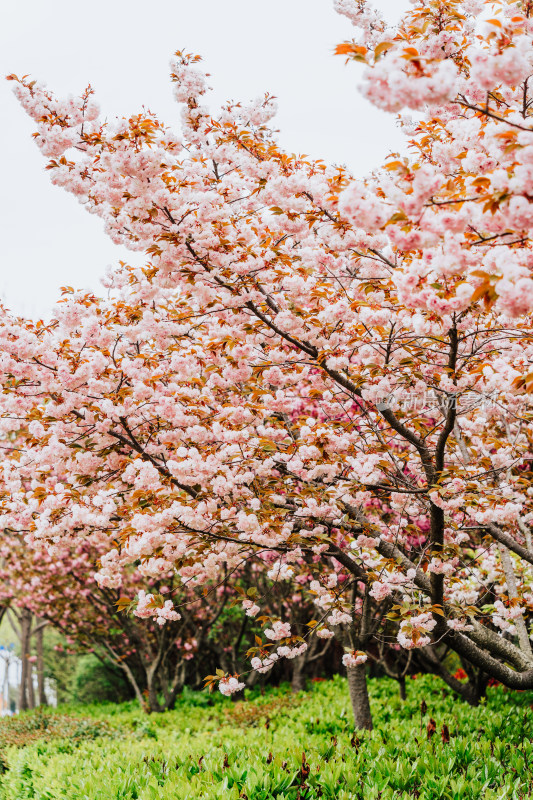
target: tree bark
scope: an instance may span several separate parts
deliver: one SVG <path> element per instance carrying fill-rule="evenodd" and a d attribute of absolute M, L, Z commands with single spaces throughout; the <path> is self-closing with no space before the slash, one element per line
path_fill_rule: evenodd
<path fill-rule="evenodd" d="M 37 629 L 35 634 L 36 642 L 37 666 L 38 692 L 38 705 L 47 705 L 47 700 L 45 690 L 44 667 L 43 640 L 44 629 L 41 627 Z"/>
<path fill-rule="evenodd" d="M 373 725 L 368 693 L 366 674 L 366 669 L 364 663 L 354 667 L 347 667 L 348 684 L 356 729 L 369 730 L 373 730 Z"/>
<path fill-rule="evenodd" d="M 292 667 L 291 688 L 292 692 L 304 691 L 306 687 L 305 674 L 304 676 L 305 662 L 305 655 L 295 657 L 292 663 Z"/>
<path fill-rule="evenodd" d="M 33 662 L 28 662 L 27 681 L 28 709 L 34 709 L 36 705 L 35 700 L 35 695 L 33 679 Z"/>
<path fill-rule="evenodd" d="M 154 713 L 158 713 L 162 711 L 162 708 L 159 702 L 156 688 L 153 682 L 150 682 L 148 686 L 148 702 L 149 712 Z"/>
<path fill-rule="evenodd" d="M 29 682 L 28 677 L 31 676 L 31 664 L 28 659 L 30 654 L 30 643 L 32 616 L 30 612 L 23 608 L 19 617 L 20 631 L 19 631 L 21 650 L 21 677 L 19 691 L 19 711 L 27 710 L 33 706 L 30 705 L 29 686 Z"/>
<path fill-rule="evenodd" d="M 399 691 L 401 701 L 405 701 L 407 697 L 406 688 L 406 680 L 405 675 L 398 677 Z"/>
<path fill-rule="evenodd" d="M 165 709 L 170 710 L 174 709 L 177 697 L 183 690 L 185 683 L 187 670 L 186 669 L 186 664 L 184 661 L 177 665 L 172 683 L 168 686 L 164 686 L 165 704 Z"/>
<path fill-rule="evenodd" d="M 512 561 L 508 549 L 500 543 L 499 548 L 502 566 L 505 574 L 508 595 L 510 600 L 518 600 L 518 595 L 516 578 Z M 527 627 L 524 618 L 521 616 L 514 620 L 514 622 L 517 632 L 521 651 L 530 659 L 533 659 L 533 655 Z"/>
<path fill-rule="evenodd" d="M 147 687 L 148 709 L 150 713 L 158 713 L 164 710 L 159 701 L 157 687 L 157 672 L 158 664 L 154 661 L 146 671 L 147 681 Z"/>

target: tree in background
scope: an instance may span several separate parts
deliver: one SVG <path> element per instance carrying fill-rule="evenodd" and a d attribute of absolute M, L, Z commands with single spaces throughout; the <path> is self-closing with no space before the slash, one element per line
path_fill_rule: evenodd
<path fill-rule="evenodd" d="M 34 660 L 37 668 L 40 704 L 44 696 L 44 669 L 41 630 L 49 623 L 65 637 L 67 647 L 83 653 L 93 652 L 103 665 L 109 664 L 123 673 L 140 703 L 152 712 L 172 708 L 188 677 L 187 667 L 227 600 L 216 594 L 207 601 L 204 597 L 177 586 L 173 573 L 160 575 L 156 580 L 147 580 L 131 569 L 124 571 L 119 588 L 100 586 L 93 578 L 102 549 L 102 537 L 88 536 L 82 541 L 61 542 L 51 548 L 39 540 L 30 546 L 18 535 L 4 536 L 2 543 L 2 601 L 18 623 L 22 665 L 20 709 L 33 708 L 36 704 L 33 694 L 32 667 Z M 134 604 L 136 615 L 122 613 L 133 604 L 126 592 L 134 598 L 142 585 L 150 592 L 141 591 L 141 600 Z M 182 609 L 181 614 L 173 610 L 170 596 Z M 31 637 L 35 639 L 36 655 L 32 655 Z M 153 616 L 156 608 L 160 608 L 159 621 Z"/>

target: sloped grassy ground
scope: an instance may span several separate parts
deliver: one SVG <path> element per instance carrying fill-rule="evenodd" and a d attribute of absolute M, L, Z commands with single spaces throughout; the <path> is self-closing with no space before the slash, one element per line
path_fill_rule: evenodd
<path fill-rule="evenodd" d="M 215 800 L 267 800 L 271 798 L 361 800 L 416 798 L 420 800 L 516 800 L 533 797 L 533 693 L 510 693 L 501 688 L 489 689 L 488 701 L 475 710 L 457 700 L 435 679 L 427 676 L 408 681 L 408 701 L 400 702 L 396 684 L 386 678 L 369 682 L 376 728 L 372 734 L 354 736 L 346 682 L 341 678 L 314 684 L 310 692 L 293 695 L 282 687 L 237 704 L 218 696 L 187 693 L 174 712 L 146 717 L 135 704 L 65 707 L 53 712 L 26 713 L 19 718 L 0 721 L 0 747 L 5 771 L 0 778 L 0 800 Z M 422 700 L 428 712 L 421 714 Z"/>

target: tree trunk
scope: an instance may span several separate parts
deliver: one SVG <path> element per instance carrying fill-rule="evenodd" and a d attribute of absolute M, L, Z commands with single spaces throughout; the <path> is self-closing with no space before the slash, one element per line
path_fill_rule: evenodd
<path fill-rule="evenodd" d="M 146 670 L 147 680 L 147 687 L 148 709 L 149 713 L 155 712 L 157 713 L 163 711 L 164 707 L 160 703 L 158 698 L 157 683 L 157 671 L 153 664 Z"/>
<path fill-rule="evenodd" d="M 162 705 L 162 710 L 172 710 L 175 706 L 177 697 L 183 690 L 185 684 L 187 671 L 187 662 L 176 656 L 176 660 L 173 669 L 167 662 L 167 668 L 159 670 L 158 680 L 160 691 L 164 698 Z"/>
<path fill-rule="evenodd" d="M 20 614 L 19 620 L 20 626 L 19 637 L 20 635 L 21 657 L 21 677 L 19 691 L 19 711 L 30 709 L 29 685 L 28 676 L 31 675 L 31 664 L 28 659 L 30 655 L 30 643 L 32 616 L 30 612 L 23 608 Z"/>
<path fill-rule="evenodd" d="M 512 561 L 508 549 L 500 543 L 499 548 L 502 566 L 505 575 L 508 595 L 510 600 L 518 600 L 518 595 L 516 578 Z M 529 659 L 533 659 L 533 654 L 525 620 L 521 615 L 514 622 L 518 636 L 520 648 Z"/>
<path fill-rule="evenodd" d="M 304 655 L 295 657 L 292 663 L 292 671 L 291 686 L 292 692 L 304 691 L 306 687 L 305 675 L 304 674 L 305 662 L 306 660 Z"/>
<path fill-rule="evenodd" d="M 156 688 L 153 683 L 150 683 L 148 690 L 148 702 L 149 712 L 159 713 L 162 709 L 159 702 Z"/>
<path fill-rule="evenodd" d="M 465 659 L 461 659 L 462 665 L 468 676 L 468 682 L 465 686 L 464 698 L 470 705 L 475 707 L 479 705 L 481 699 L 485 696 L 489 678 L 483 671 L 473 667 Z"/>
<path fill-rule="evenodd" d="M 27 681 L 28 707 L 30 709 L 34 709 L 36 705 L 35 702 L 35 697 L 33 677 L 33 662 L 28 662 Z"/>
<path fill-rule="evenodd" d="M 175 707 L 177 697 L 181 694 L 185 685 L 186 675 L 187 673 L 186 664 L 184 661 L 178 665 L 175 671 L 174 678 L 169 688 L 164 685 L 165 705 L 165 710 L 173 710 Z"/>
<path fill-rule="evenodd" d="M 9 651 L 7 651 L 5 656 L 3 656 L 4 666 L 5 664 L 4 671 L 2 690 L 2 708 L 9 708 L 9 671 L 11 660 Z"/>
<path fill-rule="evenodd" d="M 402 676 L 398 678 L 399 687 L 400 699 L 405 702 L 407 696 L 406 693 L 406 680 L 405 676 Z"/>
<path fill-rule="evenodd" d="M 38 691 L 38 705 L 47 705 L 47 700 L 45 690 L 44 667 L 43 640 L 44 628 L 40 628 L 35 632 L 36 643 L 37 665 Z"/>
<path fill-rule="evenodd" d="M 368 730 L 372 730 L 373 726 L 367 686 L 366 669 L 364 663 L 354 667 L 347 667 L 348 684 L 356 729 Z"/>

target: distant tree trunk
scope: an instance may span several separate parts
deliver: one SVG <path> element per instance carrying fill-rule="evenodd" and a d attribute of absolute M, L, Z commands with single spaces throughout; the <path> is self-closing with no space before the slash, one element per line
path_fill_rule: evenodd
<path fill-rule="evenodd" d="M 368 693 L 368 689 L 366 675 L 366 669 L 364 663 L 354 667 L 347 667 L 347 672 L 349 689 L 356 729 L 367 730 L 373 730 L 373 725 Z"/>
<path fill-rule="evenodd" d="M 33 663 L 28 661 L 27 682 L 28 706 L 29 709 L 33 709 L 36 707 L 35 698 L 34 684 L 33 679 Z"/>
<path fill-rule="evenodd" d="M 2 690 L 2 709 L 5 707 L 9 707 L 9 670 L 11 662 L 11 659 L 9 651 L 7 651 L 7 655 L 3 656 L 4 665 L 4 670 Z"/>
<path fill-rule="evenodd" d="M 39 627 L 35 633 L 36 643 L 37 665 L 38 693 L 38 705 L 47 705 L 47 700 L 45 691 L 44 668 L 43 637 L 44 633 L 43 627 Z"/>
<path fill-rule="evenodd" d="M 30 654 L 30 642 L 32 617 L 31 613 L 24 608 L 18 617 L 20 628 L 19 632 L 21 649 L 21 677 L 19 691 L 19 710 L 22 711 L 32 707 L 30 704 L 28 675 L 31 675 L 31 664 L 28 659 Z"/>

